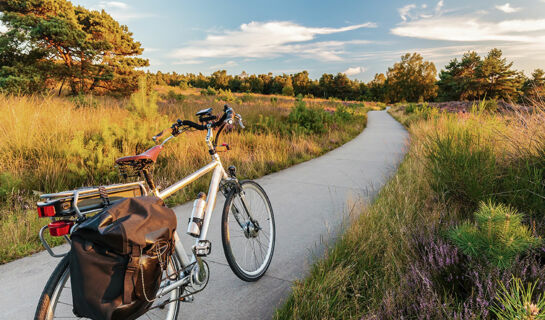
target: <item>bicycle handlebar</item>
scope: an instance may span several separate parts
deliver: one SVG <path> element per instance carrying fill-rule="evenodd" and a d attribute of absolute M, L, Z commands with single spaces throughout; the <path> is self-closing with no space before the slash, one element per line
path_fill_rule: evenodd
<path fill-rule="evenodd" d="M 233 109 L 226 104 L 224 107 L 224 113 L 220 119 L 214 122 L 207 124 L 199 124 L 189 120 L 182 120 L 178 119 L 169 129 L 173 130 L 172 131 L 172 135 L 175 136 L 180 133 L 179 128 L 184 126 L 198 130 L 207 130 L 210 126 L 210 128 L 214 128 L 219 127 L 225 124 L 232 124 L 236 118 L 240 127 L 244 129 L 245 127 L 242 121 L 242 117 L 234 112 Z M 166 129 L 151 138 L 156 142 L 158 138 L 162 136 Z"/>

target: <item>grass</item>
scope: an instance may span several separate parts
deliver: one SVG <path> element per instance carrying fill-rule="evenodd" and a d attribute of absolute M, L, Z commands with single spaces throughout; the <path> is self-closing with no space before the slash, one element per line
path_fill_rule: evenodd
<path fill-rule="evenodd" d="M 154 145 L 151 137 L 178 119 L 195 119 L 194 115 L 198 110 L 211 107 L 219 113 L 225 102 L 222 97 L 203 95 L 189 89 L 183 91 L 160 87 L 149 90 L 142 82 L 140 92 L 129 98 L 120 100 L 107 97 L 79 96 L 71 99 L 48 96 L 17 97 L 0 95 L 0 132 L 2 136 L 0 143 L 0 233 L 3 239 L 0 244 L 0 263 L 4 263 L 43 249 L 36 235 L 40 227 L 47 223 L 46 219 L 38 220 L 35 210 L 36 195 L 42 192 L 54 192 L 89 185 L 101 185 L 122 181 L 113 164 L 116 158 L 141 152 Z M 241 178 L 256 178 L 318 156 L 350 140 L 362 131 L 366 123 L 366 112 L 376 106 L 372 104 L 350 103 L 345 106 L 337 102 L 315 99 L 298 100 L 281 97 L 273 100 L 270 96 L 242 94 L 231 94 L 236 96 L 236 101 L 229 102 L 236 112 L 242 115 L 247 128 L 223 134 L 220 142 L 229 143 L 232 150 L 220 155 L 225 166 L 236 165 Z M 204 141 L 204 132 L 187 132 L 166 145 L 155 167 L 156 184 L 164 187 L 208 163 L 209 157 Z M 305 108 L 307 113 L 316 113 L 327 120 L 321 132 L 303 129 L 315 120 L 288 120 L 296 104 Z M 173 196 L 168 203 L 172 205 L 192 199 L 198 191 L 206 191 L 208 180 L 204 178 Z"/>
<path fill-rule="evenodd" d="M 277 311 L 275 319 L 495 319 L 490 309 L 502 289 L 499 283 L 508 287 L 513 275 L 526 283 L 536 283 L 536 293 L 545 291 L 545 267 L 542 246 L 517 254 L 509 265 L 499 267 L 465 254 L 448 236 L 448 232 L 457 226 L 474 222 L 476 209 L 481 201 L 505 205 L 520 213 L 521 222 L 534 238 L 544 236 L 545 196 L 545 112 L 538 108 L 531 113 L 502 114 L 487 112 L 474 112 L 467 114 L 448 114 L 426 109 L 420 110 L 420 117 L 400 106 L 389 111 L 409 127 L 411 138 L 411 146 L 397 173 L 380 192 L 372 205 L 363 210 L 324 257 L 313 265 L 307 278 L 294 282 L 292 294 Z"/>

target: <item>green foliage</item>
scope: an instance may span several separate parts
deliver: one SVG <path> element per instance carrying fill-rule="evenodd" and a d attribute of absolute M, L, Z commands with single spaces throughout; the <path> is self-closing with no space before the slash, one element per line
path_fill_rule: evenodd
<path fill-rule="evenodd" d="M 472 106 L 471 111 L 473 113 L 479 114 L 496 112 L 498 108 L 498 103 L 496 99 L 490 99 L 488 100 L 484 99 L 476 103 L 475 102 Z"/>
<path fill-rule="evenodd" d="M 82 93 L 79 93 L 78 95 L 71 97 L 70 96 L 70 100 L 75 104 L 76 108 L 97 108 L 98 106 L 98 101 L 91 95 L 86 95 Z"/>
<path fill-rule="evenodd" d="M 425 155 L 428 161 L 428 169 L 431 188 L 439 194 L 443 196 L 448 200 L 453 201 L 470 210 L 474 209 L 478 203 L 497 190 L 498 176 L 496 159 L 493 149 L 479 135 L 470 128 L 461 127 L 454 127 L 444 135 L 437 134 L 429 136 L 424 145 Z"/>
<path fill-rule="evenodd" d="M 230 89 L 225 90 L 221 89 L 219 89 L 219 91 L 217 95 L 216 101 L 221 101 L 239 104 L 241 103 L 241 99 L 240 99 L 232 93 Z"/>
<path fill-rule="evenodd" d="M 277 103 L 278 103 L 278 98 L 276 97 L 272 97 L 271 96 L 270 101 L 273 105 Z"/>
<path fill-rule="evenodd" d="M 293 96 L 294 94 L 294 90 L 292 86 L 286 86 L 284 87 L 283 87 L 282 91 L 282 95 L 289 96 Z"/>
<path fill-rule="evenodd" d="M 68 0 L 36 1 L 12 0 L 3 2 L 1 6 L 2 12 L 1 20 L 8 30 L 0 35 L 0 52 L 6 52 L 2 57 L 2 66 L 0 84 L 5 90 L 12 91 L 22 87 L 26 83 L 37 89 L 46 87 L 48 80 L 67 81 L 73 94 L 92 91 L 113 92 L 124 94 L 136 89 L 136 77 L 135 68 L 148 65 L 148 60 L 137 58 L 143 51 L 139 43 L 134 41 L 131 33 L 126 26 L 121 25 L 103 10 L 99 11 L 88 10 L 80 6 L 74 6 Z M 29 71 L 37 72 L 33 76 Z M 25 68 L 19 68 L 23 63 Z"/>
<path fill-rule="evenodd" d="M 406 101 L 416 102 L 422 100 L 428 100 L 433 98 L 437 95 L 436 76 L 437 72 L 435 66 L 432 62 L 424 61 L 423 57 L 417 53 L 410 54 L 408 53 L 401 57 L 401 61 L 394 64 L 394 66 L 388 69 L 387 75 L 388 91 L 388 97 L 391 102 Z"/>
<path fill-rule="evenodd" d="M 251 93 L 247 92 L 242 95 L 241 100 L 243 102 L 250 102 L 254 100 L 254 97 Z"/>
<path fill-rule="evenodd" d="M 19 190 L 20 186 L 21 186 L 22 180 L 14 176 L 8 172 L 3 172 L 1 173 L 0 174 L 0 200 L 2 201 L 6 201 L 7 196 L 13 192 Z"/>
<path fill-rule="evenodd" d="M 523 216 L 511 207 L 500 204 L 487 203 L 481 202 L 480 206 L 474 217 L 476 223 L 471 223 L 467 222 L 449 231 L 448 236 L 465 254 L 477 258 L 485 258 L 492 264 L 502 268 L 509 266 L 514 258 L 531 248 L 535 247 L 541 243 L 541 239 L 533 237 L 527 226 L 521 223 Z"/>
<path fill-rule="evenodd" d="M 473 100 L 488 97 L 495 99 L 515 100 L 519 97 L 523 79 L 522 74 L 512 69 L 513 62 L 508 63 L 505 58 L 502 58 L 502 52 L 498 49 L 492 49 L 484 59 L 481 59 L 476 52 L 471 52 L 465 53 L 460 61 L 453 59 L 440 74 L 440 79 L 438 83 L 440 90 L 439 98 L 444 101 L 451 100 Z"/>
<path fill-rule="evenodd" d="M 218 92 L 213 88 L 209 86 L 207 88 L 200 91 L 200 94 L 204 96 L 214 96 L 218 94 Z"/>
<path fill-rule="evenodd" d="M 156 117 L 158 113 L 157 98 L 157 94 L 153 91 L 147 92 L 149 91 L 145 77 L 141 77 L 139 80 L 139 87 L 138 91 L 132 94 L 130 98 L 130 103 L 127 108 L 130 111 L 142 118 L 151 118 Z"/>
<path fill-rule="evenodd" d="M 320 134 L 326 132 L 326 125 L 331 122 L 333 118 L 332 114 L 322 109 L 314 108 L 308 108 L 305 102 L 299 99 L 296 103 L 295 108 L 293 108 L 288 117 L 288 122 L 292 124 L 296 124 L 298 127 L 303 129 L 303 132 L 310 134 Z"/>
<path fill-rule="evenodd" d="M 182 94 L 179 94 L 172 90 L 169 90 L 165 98 L 170 101 L 181 102 L 183 102 L 186 98 L 186 96 Z"/>
<path fill-rule="evenodd" d="M 509 284 L 509 290 L 502 281 L 499 284 L 501 292 L 500 291 L 496 298 L 496 304 L 491 309 L 496 316 L 498 320 L 510 320 L 514 319 L 525 320 L 534 320 L 545 319 L 545 296 L 543 293 L 537 294 L 535 289 L 536 289 L 537 282 L 529 283 L 525 287 L 521 279 L 513 277 Z"/>

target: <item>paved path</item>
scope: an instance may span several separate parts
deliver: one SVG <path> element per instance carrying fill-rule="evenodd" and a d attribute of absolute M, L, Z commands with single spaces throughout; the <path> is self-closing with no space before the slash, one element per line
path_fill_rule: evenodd
<path fill-rule="evenodd" d="M 230 270 L 223 255 L 221 244 L 220 224 L 223 199 L 218 197 L 218 204 L 210 225 L 209 235 L 213 245 L 212 255 L 207 258 L 211 269 L 211 277 L 208 287 L 202 292 L 196 295 L 193 303 L 182 304 L 182 319 L 269 319 L 276 308 L 289 293 L 292 281 L 305 275 L 313 258 L 323 252 L 323 243 L 334 236 L 347 212 L 347 203 L 356 199 L 370 199 L 396 169 L 403 156 L 408 135 L 405 129 L 384 111 L 369 112 L 368 126 L 363 133 L 348 143 L 320 157 L 264 177 L 258 180 L 269 195 L 275 214 L 277 233 L 277 239 L 274 257 L 267 273 L 259 282 L 247 283 L 239 280 Z M 50 257 L 45 251 L 37 254 L 0 266 L 0 319 L 32 319 L 40 293 L 58 260 Z M 179 223 L 178 230 L 185 231 L 191 203 L 176 208 Z M 187 242 L 186 251 L 193 242 Z"/>

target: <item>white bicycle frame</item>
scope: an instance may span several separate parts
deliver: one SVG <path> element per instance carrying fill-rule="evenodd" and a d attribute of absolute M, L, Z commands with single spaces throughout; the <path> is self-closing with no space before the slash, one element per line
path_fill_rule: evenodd
<path fill-rule="evenodd" d="M 217 195 L 221 182 L 236 179 L 228 176 L 224 169 L 219 157 L 216 152 L 212 153 L 212 161 L 207 165 L 198 170 L 175 183 L 161 191 L 156 188 L 151 192 L 161 199 L 165 199 L 209 172 L 213 172 L 206 200 L 204 218 L 199 238 L 195 240 L 195 246 L 198 246 L 200 242 L 206 241 L 207 233 L 209 225 L 216 202 Z M 188 266 L 198 261 L 195 250 L 190 258 L 180 240 L 177 230 L 174 235 L 175 243 L 175 250 L 178 256 L 181 260 L 181 270 L 183 270 Z M 177 288 L 188 283 L 187 276 L 167 286 L 158 294 L 158 298 L 164 296 L 168 293 Z M 212 129 L 209 124 L 206 138 L 206 142 L 210 151 L 215 149 L 212 143 Z M 173 138 L 173 135 L 164 140 L 162 144 Z"/>

